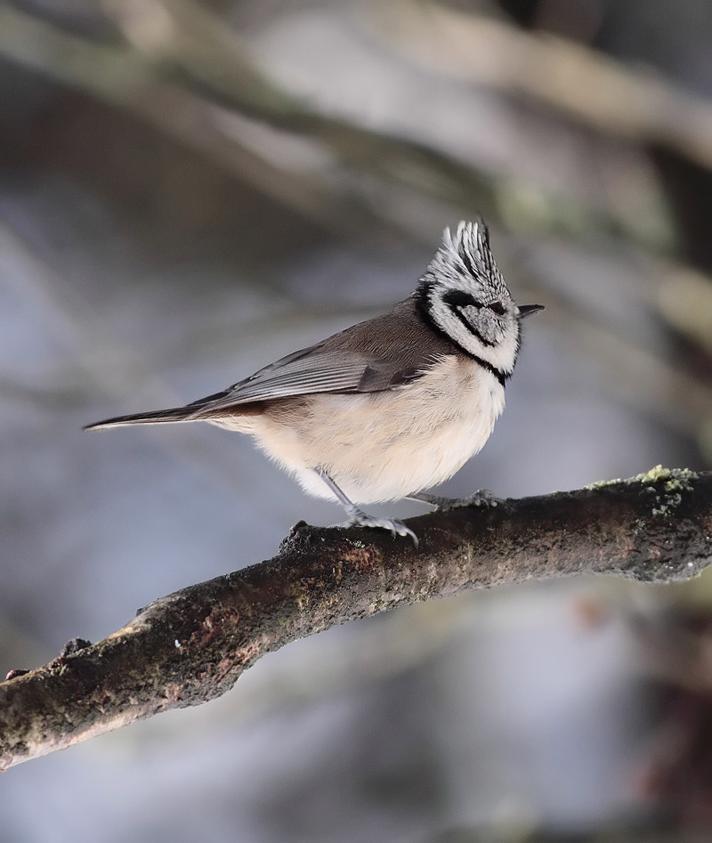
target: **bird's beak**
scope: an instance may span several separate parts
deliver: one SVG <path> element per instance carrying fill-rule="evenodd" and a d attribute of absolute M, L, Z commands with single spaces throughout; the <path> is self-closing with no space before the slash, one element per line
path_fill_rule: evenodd
<path fill-rule="evenodd" d="M 523 305 L 519 306 L 518 310 L 519 310 L 518 316 L 520 320 L 525 318 L 535 312 L 545 309 L 545 306 L 540 304 L 534 304 L 530 305 Z"/>

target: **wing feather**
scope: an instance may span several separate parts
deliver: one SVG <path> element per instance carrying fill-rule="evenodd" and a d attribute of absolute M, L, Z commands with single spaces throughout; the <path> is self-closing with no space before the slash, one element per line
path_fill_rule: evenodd
<path fill-rule="evenodd" d="M 210 417 L 244 404 L 317 393 L 367 393 L 399 388 L 423 375 L 439 357 L 455 352 L 452 344 L 434 334 L 419 317 L 415 302 L 412 298 L 398 304 L 391 312 L 353 326 L 314 345 L 285 356 L 225 390 L 193 403 L 190 418 L 195 419 Z"/>
<path fill-rule="evenodd" d="M 450 341 L 434 333 L 420 317 L 416 300 L 412 297 L 395 305 L 391 312 L 353 326 L 318 343 L 290 354 L 262 368 L 252 375 L 222 391 L 201 398 L 185 406 L 107 419 L 90 427 L 103 427 L 132 424 L 151 424 L 220 418 L 241 405 L 316 393 L 370 393 L 400 388 L 421 377 L 436 361 L 444 356 L 460 353 Z M 245 407 L 241 412 L 252 412 Z"/>
<path fill-rule="evenodd" d="M 199 404 L 194 415 L 199 416 L 246 403 L 324 392 L 340 392 L 377 391 L 387 387 L 387 382 L 395 373 L 395 367 L 363 353 L 347 351 L 322 351 L 309 349 L 303 358 L 291 356 L 283 363 L 278 361 L 231 387 L 213 400 Z M 380 372 L 382 377 L 373 377 Z"/>

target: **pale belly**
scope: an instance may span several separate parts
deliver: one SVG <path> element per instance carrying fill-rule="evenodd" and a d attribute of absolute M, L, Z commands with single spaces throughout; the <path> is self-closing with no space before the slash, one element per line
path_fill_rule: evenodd
<path fill-rule="evenodd" d="M 408 386 L 389 392 L 352 395 L 325 394 L 312 396 L 302 405 L 269 413 L 259 418 L 251 431 L 262 449 L 297 478 L 307 493 L 333 500 L 333 495 L 313 469 L 319 467 L 326 471 L 354 503 L 393 501 L 444 482 L 462 467 L 466 461 L 484 446 L 504 406 L 504 390 L 493 376 L 468 360 L 447 358 L 435 366 L 428 374 Z"/>

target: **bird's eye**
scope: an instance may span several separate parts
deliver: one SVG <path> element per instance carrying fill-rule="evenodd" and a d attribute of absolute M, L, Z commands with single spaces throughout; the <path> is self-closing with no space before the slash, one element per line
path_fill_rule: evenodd
<path fill-rule="evenodd" d="M 503 306 L 500 302 L 496 302 L 489 305 L 489 307 L 496 315 L 501 316 L 505 315 L 505 310 Z"/>

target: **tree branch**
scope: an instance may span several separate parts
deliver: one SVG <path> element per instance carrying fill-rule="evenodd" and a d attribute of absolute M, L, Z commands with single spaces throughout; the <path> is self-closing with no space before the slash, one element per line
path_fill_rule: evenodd
<path fill-rule="evenodd" d="M 513 500 L 491 509 L 459 508 L 410 520 L 421 541 L 419 549 L 381 532 L 296 526 L 274 559 L 176 592 L 140 610 L 135 619 L 99 643 L 71 642 L 60 656 L 44 666 L 26 673 L 15 671 L 0 686 L 0 770 L 169 709 L 198 704 L 223 694 L 258 657 L 287 643 L 345 622 L 432 597 L 452 595 L 458 591 L 582 573 L 616 574 L 643 581 L 664 582 L 694 577 L 712 562 L 712 474 L 656 468 L 646 474 L 573 492 Z"/>

